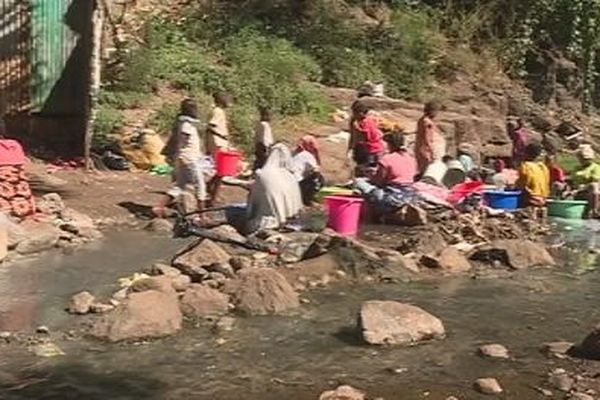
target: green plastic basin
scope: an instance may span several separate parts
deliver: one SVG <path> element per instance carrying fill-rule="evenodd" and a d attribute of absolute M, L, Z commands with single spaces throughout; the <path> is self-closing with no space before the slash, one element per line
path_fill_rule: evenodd
<path fill-rule="evenodd" d="M 547 201 L 548 215 L 553 217 L 557 217 L 567 219 L 582 219 L 584 215 L 587 203 L 586 201 L 574 200 L 551 200 L 553 199 Z"/>

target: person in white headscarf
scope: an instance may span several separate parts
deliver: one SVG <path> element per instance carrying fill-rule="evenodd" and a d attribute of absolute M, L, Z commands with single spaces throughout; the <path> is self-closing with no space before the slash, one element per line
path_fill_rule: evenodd
<path fill-rule="evenodd" d="M 293 173 L 292 157 L 289 148 L 282 143 L 278 143 L 271 148 L 271 152 L 263 168 L 257 170 L 255 182 L 250 192 L 248 203 L 248 231 L 253 232 L 263 229 L 275 229 L 280 227 L 289 219 L 298 215 L 303 206 L 299 184 Z"/>

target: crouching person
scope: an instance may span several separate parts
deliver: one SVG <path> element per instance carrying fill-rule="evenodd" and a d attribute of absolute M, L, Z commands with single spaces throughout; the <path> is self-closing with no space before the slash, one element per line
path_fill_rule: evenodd
<path fill-rule="evenodd" d="M 316 194 L 320 191 L 324 184 L 324 178 L 320 171 L 320 158 L 317 141 L 315 137 L 311 135 L 306 135 L 300 140 L 292 158 L 292 163 L 295 177 L 299 183 L 303 204 L 307 206 L 311 206 L 314 200 Z"/>
<path fill-rule="evenodd" d="M 266 229 L 276 229 L 284 225 L 287 220 L 297 216 L 303 208 L 299 184 L 294 174 L 291 152 L 288 147 L 279 142 L 273 146 L 264 167 L 256 171 L 256 178 L 249 195 L 247 213 L 248 222 L 246 230 L 250 233 Z"/>
<path fill-rule="evenodd" d="M 578 154 L 579 161 L 581 165 L 580 170 L 575 173 L 573 179 L 573 183 L 578 190 L 574 197 L 579 200 L 588 200 L 587 214 L 588 218 L 600 218 L 600 165 L 595 161 L 595 153 L 591 145 L 581 145 Z"/>

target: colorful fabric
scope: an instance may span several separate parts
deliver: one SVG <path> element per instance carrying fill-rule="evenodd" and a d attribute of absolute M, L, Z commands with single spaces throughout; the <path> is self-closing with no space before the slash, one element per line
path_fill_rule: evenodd
<path fill-rule="evenodd" d="M 359 139 L 358 145 L 362 146 L 366 149 L 369 154 L 379 154 L 384 151 L 383 134 L 379 128 L 377 120 L 373 116 L 368 116 L 358 123 L 359 129 L 362 133 L 362 138 Z"/>
<path fill-rule="evenodd" d="M 14 216 L 21 218 L 31 215 L 35 213 L 35 205 L 33 196 L 22 165 L 15 165 L 13 166 L 0 166 L 0 211 L 5 212 Z"/>
<path fill-rule="evenodd" d="M 525 193 L 529 201 L 530 205 L 540 205 L 544 203 L 546 198 L 550 196 L 551 185 L 550 180 L 550 173 L 548 168 L 545 163 L 541 162 L 530 161 L 528 162 L 523 162 L 519 168 L 519 178 L 518 185 Z"/>
<path fill-rule="evenodd" d="M 584 185 L 596 182 L 600 182 L 600 164 L 593 162 L 586 167 L 579 171 L 575 173 L 574 180 L 576 185 Z"/>
<path fill-rule="evenodd" d="M 23 165 L 26 161 L 26 157 L 22 147 L 18 141 L 9 139 L 0 139 L 0 166 L 15 165 Z"/>
<path fill-rule="evenodd" d="M 379 185 L 398 184 L 406 184 L 414 182 L 414 179 L 417 174 L 417 164 L 415 158 L 406 151 L 401 151 L 384 155 L 379 161 L 378 168 L 374 181 Z"/>

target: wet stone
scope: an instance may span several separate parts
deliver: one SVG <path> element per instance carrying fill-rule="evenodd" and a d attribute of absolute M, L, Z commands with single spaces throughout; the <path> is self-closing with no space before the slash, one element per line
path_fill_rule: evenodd
<path fill-rule="evenodd" d="M 90 312 L 91 308 L 95 301 L 95 297 L 91 293 L 84 291 L 73 296 L 70 301 L 68 309 L 69 313 L 82 315 Z"/>
<path fill-rule="evenodd" d="M 574 379 L 569 376 L 565 373 L 553 374 L 549 379 L 549 383 L 555 388 L 563 392 L 569 392 L 573 388 L 574 384 Z"/>
<path fill-rule="evenodd" d="M 319 400 L 365 400 L 365 393 L 361 391 L 350 386 L 344 385 L 346 386 L 341 386 L 334 390 L 324 392 L 320 395 Z"/>
<path fill-rule="evenodd" d="M 492 378 L 482 378 L 475 381 L 474 387 L 477 391 L 483 394 L 491 395 L 502 394 L 503 390 L 499 383 L 496 379 Z"/>
<path fill-rule="evenodd" d="M 567 354 L 574 344 L 570 342 L 559 341 L 561 342 L 551 342 L 543 344 L 542 349 L 543 352 L 549 355 L 559 356 L 563 356 Z"/>
<path fill-rule="evenodd" d="M 479 352 L 482 356 L 490 358 L 505 359 L 509 359 L 509 353 L 507 348 L 501 345 L 497 344 L 491 344 L 487 345 L 479 346 Z"/>
<path fill-rule="evenodd" d="M 234 326 L 236 322 L 235 318 L 231 317 L 221 317 L 215 324 L 213 328 L 213 329 L 216 333 L 220 333 L 229 332 L 233 331 Z"/>

